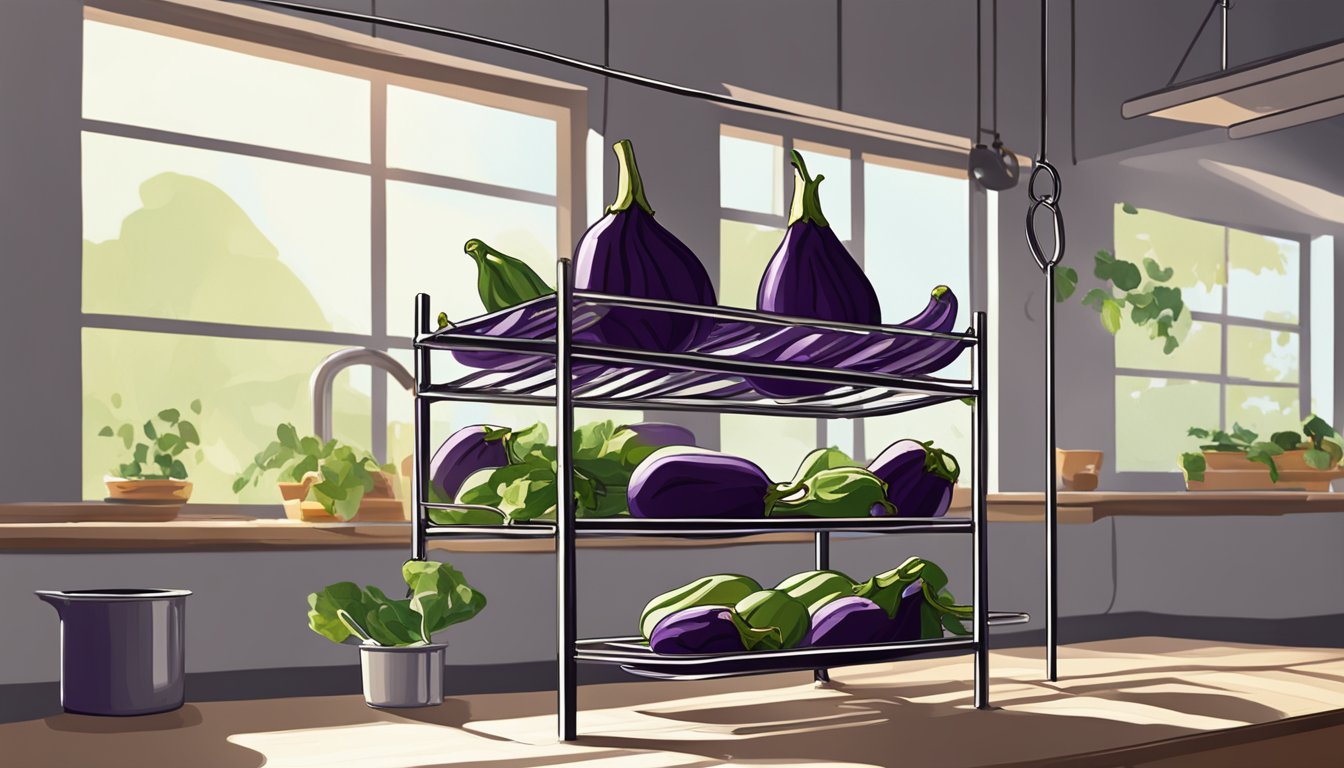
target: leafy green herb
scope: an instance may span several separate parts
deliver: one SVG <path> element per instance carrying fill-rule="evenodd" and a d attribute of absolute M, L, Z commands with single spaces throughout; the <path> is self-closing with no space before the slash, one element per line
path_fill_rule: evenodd
<path fill-rule="evenodd" d="M 1058 267 L 1055 271 L 1056 273 L 1055 292 L 1055 298 L 1057 302 L 1062 302 L 1071 297 L 1076 290 L 1078 279 L 1077 271 L 1071 267 Z"/>
<path fill-rule="evenodd" d="M 352 582 L 338 582 L 308 596 L 308 617 L 310 629 L 335 643 L 341 643 L 352 635 L 367 643 L 388 647 L 422 646 L 430 643 L 434 634 L 448 627 L 471 619 L 486 606 L 486 596 L 471 587 L 460 572 L 447 563 L 411 560 L 402 565 L 402 577 L 408 588 L 409 598 L 393 600 L 376 587 L 369 586 L 362 589 Z"/>
<path fill-rule="evenodd" d="M 1138 209 L 1131 204 L 1127 203 L 1122 203 L 1122 211 L 1127 214 L 1133 215 L 1138 213 Z"/>
<path fill-rule="evenodd" d="M 269 472 L 276 471 L 280 482 L 304 482 L 309 474 L 316 473 L 315 482 L 309 487 L 308 496 L 319 503 L 325 511 L 344 521 L 354 517 L 364 496 L 375 488 L 374 473 L 397 474 L 392 464 L 379 465 L 371 454 L 333 440 L 322 441 L 315 436 L 299 437 L 293 424 L 283 423 L 276 428 L 277 439 L 255 455 L 253 461 L 234 481 L 232 489 L 237 494 L 250 484 L 254 486 Z"/>
<path fill-rule="evenodd" d="M 188 476 L 187 467 L 178 457 L 190 447 L 200 445 L 200 435 L 192 423 L 181 419 L 180 410 L 169 408 L 158 412 L 156 417 L 146 420 L 140 429 L 146 440 L 137 442 L 135 428 L 130 422 L 122 423 L 118 427 L 104 426 L 97 432 L 98 436 L 118 439 L 131 454 L 130 461 L 120 464 L 111 472 L 124 479 L 162 480 L 166 479 L 185 480 Z M 114 393 L 110 398 L 113 409 L 120 409 L 122 397 Z M 200 400 L 193 400 L 191 406 L 194 413 L 200 414 Z M 163 425 L 155 426 L 155 418 Z"/>
<path fill-rule="evenodd" d="M 1326 438 L 1334 436 L 1335 432 L 1329 424 L 1313 414 L 1305 421 L 1301 432 L 1288 430 L 1273 433 L 1268 441 L 1261 441 L 1258 433 L 1237 423 L 1233 425 L 1230 433 L 1221 429 L 1190 427 L 1186 435 L 1201 440 L 1200 450 L 1206 452 L 1243 453 L 1248 460 L 1263 464 L 1268 468 L 1272 482 L 1278 483 L 1280 475 L 1275 458 L 1288 451 L 1305 449 L 1304 460 L 1307 465 L 1320 470 L 1328 469 L 1344 459 L 1344 451 L 1339 444 Z M 1203 453 L 1181 453 L 1179 463 L 1188 481 L 1202 481 L 1207 468 Z"/>
<path fill-rule="evenodd" d="M 1171 354 L 1179 347 L 1181 338 L 1188 330 L 1188 324 L 1177 326 L 1185 306 L 1180 289 L 1162 284 L 1174 277 L 1174 268 L 1163 266 L 1152 258 L 1144 257 L 1142 270 L 1134 263 L 1118 259 L 1109 250 L 1099 250 L 1094 257 L 1094 276 L 1103 282 L 1103 287 L 1089 289 L 1080 302 L 1098 312 L 1103 326 L 1110 334 L 1117 334 L 1122 325 L 1125 307 L 1129 308 L 1129 320 L 1138 327 L 1147 327 L 1151 339 L 1161 341 L 1164 354 Z M 1069 269 L 1070 275 L 1064 279 L 1065 287 L 1057 278 L 1055 299 L 1058 303 L 1068 300 L 1076 291 L 1077 274 Z M 1137 209 L 1127 205 L 1127 212 L 1137 213 Z"/>

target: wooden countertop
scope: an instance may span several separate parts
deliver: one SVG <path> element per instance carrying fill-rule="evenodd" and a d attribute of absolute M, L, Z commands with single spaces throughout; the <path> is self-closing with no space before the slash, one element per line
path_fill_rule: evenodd
<path fill-rule="evenodd" d="M 1043 683 L 1040 647 L 992 652 L 991 710 L 976 710 L 971 703 L 971 665 L 966 655 L 833 670 L 833 683 L 818 689 L 804 673 L 689 682 L 638 682 L 584 686 L 579 693 L 578 742 L 555 742 L 554 692 L 454 696 L 450 677 L 442 706 L 410 710 L 369 710 L 357 695 L 190 703 L 175 712 L 131 718 L 101 718 L 66 714 L 0 726 L 6 761 L 17 766 L 77 765 L 246 767 L 487 765 L 496 768 L 585 765 L 613 768 L 699 768 L 710 765 L 975 767 L 1050 766 L 1075 768 L 1264 765 L 1337 766 L 1339 744 L 1323 741 L 1274 755 L 1272 762 L 1246 762 L 1240 752 L 1265 739 L 1344 723 L 1344 654 L 1338 649 L 1289 648 L 1164 638 L 1130 638 L 1060 647 L 1060 681 Z M 1222 762 L 1202 761 L 1214 749 Z"/>
<path fill-rule="evenodd" d="M 0 503 L 0 552 L 175 551 L 291 550 L 296 549 L 367 547 L 382 548 L 409 547 L 408 523 L 320 523 L 256 517 L 231 512 L 228 505 L 187 505 L 177 518 L 166 522 L 123 522 L 96 520 L 100 502 L 80 502 L 68 504 Z M 1269 491 L 1228 493 L 1198 492 L 1152 493 L 1092 492 L 1060 492 L 1059 515 L 1061 524 L 1084 524 L 1115 516 L 1274 516 L 1303 513 L 1344 512 L 1344 494 Z M 698 547 L 811 541 L 811 533 L 770 533 L 736 539 L 580 538 L 581 548 L 675 547 Z M 1042 493 L 996 493 L 989 496 L 990 522 L 1041 522 L 1044 516 Z M 550 539 L 462 539 L 431 541 L 432 549 L 474 552 L 551 552 L 554 544 Z M 968 497 L 960 493 L 949 516 L 968 516 Z M 43 516 L 75 516 L 82 522 L 42 522 Z M 5 517 L 22 522 L 3 522 Z"/>

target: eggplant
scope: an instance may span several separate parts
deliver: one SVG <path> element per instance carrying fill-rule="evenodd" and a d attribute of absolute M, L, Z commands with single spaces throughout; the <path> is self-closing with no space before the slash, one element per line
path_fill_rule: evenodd
<path fill-rule="evenodd" d="M 762 518 L 771 512 L 779 501 L 796 491 L 796 485 L 774 485 L 758 466 L 743 458 L 692 447 L 673 446 L 655 451 L 634 470 L 628 488 L 628 506 L 631 516 L 641 518 Z"/>
<path fill-rule="evenodd" d="M 446 501 L 454 500 L 466 479 L 477 471 L 501 467 L 509 463 L 508 456 L 503 437 L 509 431 L 505 428 L 489 425 L 471 425 L 458 430 L 443 442 L 433 456 L 430 463 L 430 487 Z"/>
<path fill-rule="evenodd" d="M 555 293 L 544 280 L 523 261 L 492 248 L 481 240 L 473 238 L 465 242 L 464 251 L 475 261 L 478 271 L 478 293 L 483 306 L 488 313 L 506 309 L 536 298 Z"/>
<path fill-rule="evenodd" d="M 864 644 L 888 641 L 893 632 L 893 621 L 880 606 L 865 598 L 851 595 L 831 601 L 812 614 L 811 627 L 801 643 L 805 647 L 821 647 Z"/>
<path fill-rule="evenodd" d="M 923 592 L 924 586 L 923 581 L 916 581 L 903 590 L 893 618 L 889 620 L 886 630 L 876 641 L 883 642 L 904 642 L 918 640 L 925 636 L 924 617 L 926 603 Z"/>
<path fill-rule="evenodd" d="M 869 464 L 869 471 L 887 484 L 887 499 L 895 506 L 897 517 L 939 517 L 944 515 L 950 506 L 954 486 L 959 478 L 959 466 L 955 458 L 946 452 L 933 446 L 933 441 L 922 442 L 911 439 L 904 439 L 892 443 Z"/>
<path fill-rule="evenodd" d="M 796 647 L 803 639 L 811 627 L 810 615 L 804 604 L 780 590 L 762 590 L 751 594 L 739 601 L 733 608 L 733 613 L 749 627 L 763 634 L 742 638 L 748 650 L 773 650 Z"/>
<path fill-rule="evenodd" d="M 613 147 L 619 166 L 617 197 L 604 216 L 586 231 L 576 247 L 573 266 L 575 287 L 580 290 L 709 306 L 717 303 L 713 283 L 698 256 L 654 219 L 635 160 L 632 143 L 623 139 Z M 677 353 L 703 340 L 713 328 L 713 323 L 701 318 L 661 310 L 611 307 L 594 325 L 576 333 L 575 339 L 607 345 Z"/>
<path fill-rule="evenodd" d="M 805 605 L 810 613 L 815 614 L 819 609 L 833 601 L 852 595 L 856 586 L 850 577 L 837 571 L 827 570 L 818 570 L 797 574 L 786 579 L 777 585 L 775 589 L 782 591 Z"/>
<path fill-rule="evenodd" d="M 709 605 L 732 605 L 762 588 L 757 582 L 749 577 L 737 574 L 720 574 L 702 578 L 683 586 L 657 596 L 648 602 L 641 613 L 640 630 L 643 637 L 650 639 L 655 628 L 664 618 L 687 609 Z"/>
<path fill-rule="evenodd" d="M 880 302 L 872 285 L 831 228 L 822 211 L 819 199 L 819 185 L 825 176 L 810 177 L 801 154 L 794 149 L 792 156 L 794 171 L 794 194 L 785 236 L 767 266 L 758 290 L 757 308 L 763 311 L 792 316 L 878 326 L 881 322 Z M 821 334 L 815 340 L 790 344 L 772 362 L 821 365 L 837 343 L 856 343 L 846 334 L 831 331 Z M 833 385 L 752 377 L 750 383 L 763 393 L 773 397 L 801 397 L 815 395 L 834 389 Z"/>
<path fill-rule="evenodd" d="M 688 428 L 676 424 L 653 422 L 642 422 L 622 427 L 634 432 L 638 440 L 645 445 L 659 448 L 679 445 L 688 446 L 696 446 L 696 439 L 694 433 Z"/>
<path fill-rule="evenodd" d="M 731 608 L 721 605 L 711 605 L 688 608 L 667 615 L 654 627 L 649 636 L 649 647 L 655 654 L 704 654 L 742 652 L 746 649 Z"/>
<path fill-rule="evenodd" d="M 890 333 L 887 338 L 879 342 L 871 343 L 834 363 L 837 367 L 870 372 L 903 373 L 908 366 L 905 362 L 928 348 L 941 349 L 941 345 L 949 343 L 944 340 Z M 958 299 L 948 286 L 938 285 L 931 291 L 929 301 L 921 312 L 897 325 L 902 328 L 942 333 L 952 332 L 958 309 Z"/>
<path fill-rule="evenodd" d="M 867 469 L 849 466 L 839 466 L 814 473 L 803 486 L 804 494 L 800 499 L 777 502 L 770 514 L 774 516 L 847 517 L 880 516 L 897 516 L 897 508 L 888 500 L 888 485 Z"/>

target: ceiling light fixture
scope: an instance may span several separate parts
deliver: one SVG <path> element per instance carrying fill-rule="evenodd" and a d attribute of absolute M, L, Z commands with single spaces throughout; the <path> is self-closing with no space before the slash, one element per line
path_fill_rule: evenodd
<path fill-rule="evenodd" d="M 1231 68 L 1227 66 L 1227 31 L 1229 0 L 1214 1 L 1167 87 L 1126 101 L 1122 106 L 1122 116 L 1127 119 L 1146 115 L 1179 121 L 1227 128 L 1230 139 L 1247 138 L 1344 114 L 1344 40 L 1295 51 Z M 1175 79 L 1216 9 L 1222 8 L 1222 70 L 1175 86 Z"/>

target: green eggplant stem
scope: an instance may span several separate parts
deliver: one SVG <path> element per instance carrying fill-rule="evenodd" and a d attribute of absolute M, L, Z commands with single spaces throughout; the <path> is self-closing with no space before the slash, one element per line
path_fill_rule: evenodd
<path fill-rule="evenodd" d="M 464 245 L 464 252 L 479 262 L 491 255 L 498 257 L 504 255 L 481 240 L 473 238 L 468 240 Z"/>
<path fill-rule="evenodd" d="M 824 175 L 819 175 L 814 178 L 809 175 L 802 155 L 796 150 L 791 151 L 791 161 L 795 171 L 795 182 L 793 199 L 790 210 L 789 225 L 799 222 L 811 222 L 823 227 L 829 227 L 829 223 L 822 212 L 819 197 L 819 185 L 825 179 Z"/>
<path fill-rule="evenodd" d="M 934 288 L 931 293 L 931 296 L 936 299 L 940 299 L 951 289 L 945 285 L 939 285 Z"/>
<path fill-rule="evenodd" d="M 765 515 L 769 516 L 774 507 L 779 503 L 793 495 L 800 492 L 807 494 L 808 488 L 805 482 L 798 482 L 791 485 L 782 483 L 773 485 L 767 492 L 765 498 Z"/>
<path fill-rule="evenodd" d="M 609 214 L 628 210 L 632 205 L 637 204 L 652 216 L 654 212 L 646 197 L 643 183 L 635 159 L 632 142 L 628 139 L 624 139 L 613 145 L 613 152 L 617 155 L 618 167 L 618 184 L 615 202 L 606 209 Z"/>

